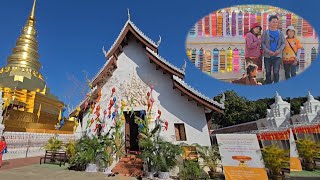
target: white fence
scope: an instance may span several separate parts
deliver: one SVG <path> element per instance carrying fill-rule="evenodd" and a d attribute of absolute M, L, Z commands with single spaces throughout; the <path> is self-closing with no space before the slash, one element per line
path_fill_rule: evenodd
<path fill-rule="evenodd" d="M 4 132 L 4 136 L 6 140 L 8 152 L 3 157 L 4 160 L 30 157 L 43 156 L 45 152 L 45 151 L 42 147 L 46 144 L 51 137 L 55 136 L 59 139 L 63 141 L 63 143 L 68 143 L 71 139 L 75 139 L 75 135 L 71 134 L 50 134 L 38 133 L 18 132 Z"/>

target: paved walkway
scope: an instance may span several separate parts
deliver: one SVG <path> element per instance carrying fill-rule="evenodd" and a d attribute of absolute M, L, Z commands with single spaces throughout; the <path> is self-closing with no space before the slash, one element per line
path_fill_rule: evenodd
<path fill-rule="evenodd" d="M 118 175 L 114 177 L 108 177 L 104 174 L 100 172 L 96 173 L 90 173 L 73 171 L 67 170 L 67 166 L 58 167 L 60 166 L 58 165 L 46 164 L 41 164 L 43 165 L 35 164 L 37 165 L 32 165 L 13 169 L 2 171 L 0 171 L 0 179 L 3 180 L 21 180 L 19 179 L 28 180 L 97 180 L 102 179 L 102 180 L 106 179 L 111 180 L 133 180 L 137 179 L 133 177 L 128 177 L 120 175 Z"/>
<path fill-rule="evenodd" d="M 0 169 L 0 180 L 17 180 L 21 179 L 28 180 L 94 180 L 99 179 L 122 180 L 133 180 L 137 179 L 133 177 L 128 177 L 121 175 L 117 175 L 114 177 L 108 177 L 104 174 L 100 172 L 96 173 L 89 173 L 83 172 L 71 171 L 66 168 L 69 166 L 61 166 L 53 164 L 44 164 L 40 165 L 39 163 L 40 157 L 34 157 L 30 158 L 26 158 L 7 160 L 3 162 L 2 166 Z"/>
<path fill-rule="evenodd" d="M 31 165 L 35 164 L 39 164 L 40 157 L 32 157 L 30 158 L 25 158 L 17 159 L 7 160 L 3 161 L 2 166 L 0 169 L 0 171 L 8 170 L 10 169 L 22 167 Z"/>

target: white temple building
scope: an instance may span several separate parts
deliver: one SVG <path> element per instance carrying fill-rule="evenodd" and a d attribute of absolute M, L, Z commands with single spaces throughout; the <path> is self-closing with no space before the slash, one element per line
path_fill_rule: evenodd
<path fill-rule="evenodd" d="M 303 105 L 301 108 L 299 122 L 304 123 L 315 123 L 320 122 L 320 101 L 315 99 L 314 98 L 310 92 L 308 94 L 308 99 Z"/>
<path fill-rule="evenodd" d="M 267 128 L 276 128 L 288 126 L 291 123 L 289 122 L 290 116 L 290 103 L 283 101 L 282 97 L 276 91 L 275 98 L 275 103 L 270 106 L 271 109 L 268 109 L 267 112 L 267 119 L 266 117 L 267 123 Z"/>
<path fill-rule="evenodd" d="M 156 43 L 146 36 L 130 19 L 130 13 L 129 17 L 116 40 L 108 51 L 103 51 L 107 61 L 101 69 L 92 80 L 91 98 L 86 97 L 77 107 L 81 109 L 79 117 L 81 123 L 76 132 L 84 132 L 87 134 L 95 134 L 95 128 L 99 118 L 105 123 L 104 132 L 113 126 L 113 117 L 108 116 L 109 103 L 115 100 L 117 105 L 123 109 L 124 118 L 122 119 L 124 123 L 122 130 L 125 136 L 126 146 L 126 151 L 137 151 L 139 148 L 137 144 L 138 126 L 129 114 L 133 111 L 136 116 L 148 116 L 149 124 L 150 129 L 154 127 L 160 115 L 164 125 L 161 131 L 160 135 L 163 139 L 178 144 L 183 142 L 188 144 L 197 143 L 201 145 L 211 145 L 210 141 L 209 128 L 211 123 L 210 114 L 215 111 L 223 113 L 224 104 L 207 97 L 193 88 L 184 81 L 186 64 L 180 69 L 159 55 L 158 48 L 161 42 L 161 39 Z M 76 109 L 71 112 L 70 116 L 75 116 Z M 151 108 L 149 101 L 151 98 Z M 149 107 L 152 111 L 148 111 Z"/>

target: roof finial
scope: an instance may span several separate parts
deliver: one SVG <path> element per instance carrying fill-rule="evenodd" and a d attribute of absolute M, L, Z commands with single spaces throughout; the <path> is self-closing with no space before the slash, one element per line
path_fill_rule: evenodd
<path fill-rule="evenodd" d="M 187 63 L 185 59 L 184 60 L 184 65 L 182 66 L 182 70 L 184 73 L 187 66 Z"/>
<path fill-rule="evenodd" d="M 127 8 L 128 14 L 128 20 L 131 20 L 130 10 L 131 9 Z"/>
<path fill-rule="evenodd" d="M 222 98 L 220 100 L 220 104 L 224 105 L 225 101 L 225 93 L 223 91 L 222 96 Z"/>
<path fill-rule="evenodd" d="M 107 53 L 104 48 L 104 45 L 102 49 L 102 50 L 105 57 L 107 57 Z"/>
<path fill-rule="evenodd" d="M 310 101 L 315 100 L 310 91 L 308 91 L 308 100 Z"/>
<path fill-rule="evenodd" d="M 34 19 L 35 13 L 36 4 L 36 0 L 34 0 L 34 1 L 32 9 L 30 16 L 31 19 Z"/>
<path fill-rule="evenodd" d="M 161 36 L 159 34 L 159 39 L 157 43 L 157 46 L 159 46 L 161 42 Z"/>
<path fill-rule="evenodd" d="M 283 102 L 282 98 L 278 93 L 276 90 L 275 97 L 275 101 L 276 103 Z"/>

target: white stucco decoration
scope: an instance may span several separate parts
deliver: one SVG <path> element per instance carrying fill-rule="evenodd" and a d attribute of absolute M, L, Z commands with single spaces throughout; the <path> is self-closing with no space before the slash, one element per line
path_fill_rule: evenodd
<path fill-rule="evenodd" d="M 133 98 L 133 106 L 137 107 L 146 106 L 147 104 L 147 98 L 146 100 L 148 89 L 149 87 L 139 79 L 138 78 L 136 74 L 137 73 L 133 73 L 132 77 L 130 82 L 126 82 L 123 87 L 122 90 L 122 98 L 125 102 L 126 104 L 130 104 L 131 98 Z"/>

